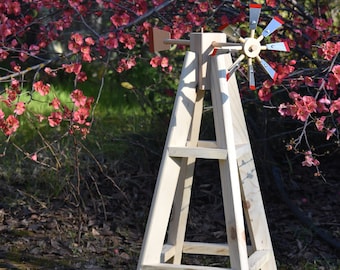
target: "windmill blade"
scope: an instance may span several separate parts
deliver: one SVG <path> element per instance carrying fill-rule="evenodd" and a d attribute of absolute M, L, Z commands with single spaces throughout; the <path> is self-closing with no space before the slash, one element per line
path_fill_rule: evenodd
<path fill-rule="evenodd" d="M 263 68 L 269 75 L 273 80 L 274 81 L 276 81 L 278 75 L 276 71 L 264 60 L 262 59 L 258 56 L 256 58 Z"/>
<path fill-rule="evenodd" d="M 224 33 L 232 40 L 237 41 L 241 41 L 243 43 L 246 41 L 227 23 L 219 27 L 218 30 L 223 32 Z"/>
<path fill-rule="evenodd" d="M 252 58 L 248 58 L 248 72 L 249 88 L 251 90 L 256 90 L 255 82 L 254 69 L 252 61 Z"/>
<path fill-rule="evenodd" d="M 229 79 L 239 67 L 241 62 L 245 57 L 244 53 L 243 55 L 242 53 L 235 61 L 227 70 L 226 79 L 229 80 Z"/>
<path fill-rule="evenodd" d="M 248 6 L 250 7 L 249 20 L 249 26 L 251 31 L 250 36 L 252 38 L 254 38 L 255 32 L 255 28 L 256 30 L 259 19 L 261 11 L 262 4 L 254 4 L 252 3 Z"/>
<path fill-rule="evenodd" d="M 260 41 L 265 37 L 269 36 L 271 34 L 279 28 L 284 22 L 280 17 L 276 16 L 270 21 L 270 22 L 267 26 L 263 31 L 261 35 L 257 40 Z"/>
<path fill-rule="evenodd" d="M 265 45 L 266 48 L 264 49 L 269 50 L 280 51 L 289 52 L 290 50 L 290 49 L 287 42 L 278 42 L 276 43 L 270 43 Z"/>

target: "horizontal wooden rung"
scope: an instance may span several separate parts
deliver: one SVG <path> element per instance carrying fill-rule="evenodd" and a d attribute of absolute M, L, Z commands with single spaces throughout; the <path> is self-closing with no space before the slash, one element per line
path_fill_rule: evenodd
<path fill-rule="evenodd" d="M 227 244 L 217 243 L 211 243 L 191 242 L 184 242 L 183 249 L 183 253 L 192 254 L 216 255 L 223 256 L 229 256 L 229 247 Z"/>
<path fill-rule="evenodd" d="M 206 140 L 199 140 L 197 143 L 198 148 L 199 147 L 212 148 L 219 148 L 216 141 Z"/>
<path fill-rule="evenodd" d="M 192 157 L 196 158 L 213 159 L 218 159 L 222 160 L 227 158 L 227 150 L 225 149 L 215 148 L 195 147 L 170 147 L 168 148 L 170 157 Z"/>
<path fill-rule="evenodd" d="M 141 270 L 233 270 L 230 268 L 225 268 L 206 266 L 188 265 L 176 265 L 172 264 L 160 263 L 161 264 L 150 265 L 146 265 L 142 266 Z"/>

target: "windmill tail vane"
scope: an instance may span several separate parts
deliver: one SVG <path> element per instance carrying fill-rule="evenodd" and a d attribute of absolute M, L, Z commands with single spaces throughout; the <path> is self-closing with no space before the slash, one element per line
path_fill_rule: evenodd
<path fill-rule="evenodd" d="M 273 33 L 284 24 L 283 20 L 278 16 L 274 16 L 273 18 L 265 28 L 259 37 L 255 38 L 255 33 L 260 16 L 262 6 L 259 4 L 255 4 L 251 3 L 249 6 L 249 22 L 250 36 L 245 38 L 240 36 L 229 24 L 225 24 L 220 27 L 219 30 L 226 34 L 229 39 L 240 43 L 227 44 L 220 46 L 216 46 L 212 54 L 213 55 L 228 53 L 235 51 L 241 51 L 241 54 L 227 70 L 227 80 L 232 76 L 235 71 L 239 68 L 242 61 L 248 56 L 248 75 L 249 87 L 252 91 L 256 89 L 253 63 L 253 59 L 256 59 L 257 61 L 273 80 L 276 81 L 278 74 L 265 60 L 260 57 L 260 52 L 263 50 L 279 51 L 284 52 L 289 52 L 290 50 L 287 42 L 282 42 L 270 43 L 265 45 L 261 45 L 261 41 Z"/>

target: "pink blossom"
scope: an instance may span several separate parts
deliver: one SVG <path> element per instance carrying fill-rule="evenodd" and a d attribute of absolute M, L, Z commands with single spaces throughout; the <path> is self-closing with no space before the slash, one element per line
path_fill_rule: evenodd
<path fill-rule="evenodd" d="M 309 40 L 314 42 L 319 39 L 320 35 L 320 32 L 317 30 L 309 26 L 308 25 L 305 29 L 305 33 L 308 35 L 309 39 Z M 310 43 L 308 42 L 306 42 L 304 47 L 306 48 L 310 48 Z"/>
<path fill-rule="evenodd" d="M 85 72 L 81 71 L 78 75 L 77 73 L 76 80 L 79 82 L 83 82 L 87 80 L 87 74 Z"/>
<path fill-rule="evenodd" d="M 90 54 L 90 47 L 88 46 L 84 46 L 81 48 L 82 56 L 82 60 L 86 62 L 92 62 L 93 59 L 92 58 Z"/>
<path fill-rule="evenodd" d="M 318 18 L 314 17 L 313 22 L 313 24 L 316 28 L 317 29 L 321 31 L 325 31 L 326 30 L 331 26 L 332 26 L 332 22 L 333 23 L 331 18 L 327 20 L 322 18 Z"/>
<path fill-rule="evenodd" d="M 318 113 L 329 112 L 329 110 L 324 103 L 323 103 L 319 101 L 317 101 L 317 109 L 316 109 Z"/>
<path fill-rule="evenodd" d="M 53 127 L 59 126 L 62 121 L 62 114 L 59 112 L 52 112 L 48 117 L 48 121 L 50 126 Z"/>
<path fill-rule="evenodd" d="M 104 42 L 105 45 L 107 49 L 116 49 L 118 46 L 118 40 L 115 34 L 111 33 L 110 34 L 109 32 L 108 37 Z"/>
<path fill-rule="evenodd" d="M 270 88 L 262 87 L 258 92 L 258 96 L 261 101 L 269 101 L 271 99 L 272 95 L 271 90 Z"/>
<path fill-rule="evenodd" d="M 76 44 L 80 46 L 83 45 L 83 37 L 80 33 L 76 33 L 71 35 L 71 40 L 73 40 Z"/>
<path fill-rule="evenodd" d="M 83 124 L 87 121 L 86 120 L 89 116 L 89 110 L 87 108 L 81 107 L 83 108 L 80 108 L 76 111 L 73 113 L 73 118 L 72 120 L 77 123 L 79 124 Z"/>
<path fill-rule="evenodd" d="M 150 65 L 154 68 L 158 67 L 160 65 L 161 61 L 161 57 L 160 56 L 157 56 L 153 57 L 150 61 Z"/>
<path fill-rule="evenodd" d="M 319 118 L 318 118 L 315 123 L 316 126 L 318 130 L 319 131 L 323 130 L 324 126 L 324 122 L 326 118 L 327 117 L 323 116 Z"/>
<path fill-rule="evenodd" d="M 54 99 L 53 97 L 53 99 L 49 105 L 53 107 L 53 108 L 57 110 L 58 109 L 60 108 L 60 104 L 61 104 L 59 99 L 55 97 Z"/>
<path fill-rule="evenodd" d="M 118 40 L 119 40 L 120 43 L 124 44 L 124 47 L 130 49 L 128 50 L 132 50 L 135 47 L 136 43 L 136 41 L 134 37 L 133 38 L 130 34 L 126 34 L 124 33 L 120 35 Z"/>
<path fill-rule="evenodd" d="M 16 91 L 17 93 L 19 90 L 20 86 L 20 82 L 17 80 L 13 78 L 11 81 L 11 89 Z"/>
<path fill-rule="evenodd" d="M 6 104 L 9 105 L 15 100 L 16 100 L 17 96 L 17 91 L 10 89 L 6 89 L 8 103 Z"/>
<path fill-rule="evenodd" d="M 295 70 L 295 68 L 292 63 L 296 64 L 292 61 L 290 61 L 290 64 L 284 65 L 280 64 L 276 66 L 276 70 L 278 75 L 277 76 L 277 83 L 281 83 L 283 80 L 285 78 L 291 73 Z"/>
<path fill-rule="evenodd" d="M 134 4 L 133 9 L 138 16 L 140 16 L 144 14 L 147 10 L 147 1 L 143 0 L 135 0 L 135 6 Z"/>
<path fill-rule="evenodd" d="M 45 70 L 45 73 L 52 77 L 56 77 L 57 75 L 56 71 L 53 70 L 49 67 L 45 67 L 44 72 Z"/>
<path fill-rule="evenodd" d="M 21 115 L 25 112 L 26 106 L 25 108 L 25 103 L 23 102 L 18 102 L 16 105 L 16 107 L 14 111 L 14 113 L 16 113 L 17 115 Z"/>
<path fill-rule="evenodd" d="M 31 46 L 30 44 L 29 51 L 30 55 L 34 55 L 33 56 L 38 54 L 40 51 L 40 47 L 36 45 L 32 44 Z"/>
<path fill-rule="evenodd" d="M 85 37 L 85 42 L 86 44 L 92 46 L 90 45 L 95 45 L 95 42 L 92 37 L 87 37 L 86 39 Z"/>
<path fill-rule="evenodd" d="M 3 60 L 7 59 L 7 58 L 9 54 L 7 51 L 2 48 L 0 48 L 0 59 Z"/>
<path fill-rule="evenodd" d="M 128 24 L 130 20 L 130 16 L 126 13 L 121 14 L 117 13 L 110 17 L 111 24 L 112 23 L 115 27 L 119 28 L 117 27 L 123 26 Z"/>
<path fill-rule="evenodd" d="M 122 72 L 125 70 L 129 70 L 130 69 L 136 65 L 136 62 L 135 57 L 130 57 L 132 58 L 124 59 L 126 58 L 121 59 L 117 68 L 116 67 L 117 72 L 121 73 Z"/>
<path fill-rule="evenodd" d="M 202 2 L 200 2 L 198 3 L 198 7 L 201 12 L 208 12 L 209 8 L 209 3 L 206 1 Z"/>
<path fill-rule="evenodd" d="M 320 163 L 317 159 L 316 160 L 313 156 L 311 151 L 306 151 L 305 154 L 305 159 L 302 163 L 302 166 L 312 167 L 313 166 L 319 166 L 320 164 Z"/>
<path fill-rule="evenodd" d="M 9 115 L 6 120 L 5 123 L 5 125 L 3 129 L 4 133 L 8 136 L 14 133 L 19 127 L 19 122 L 17 118 L 13 115 Z"/>
<path fill-rule="evenodd" d="M 274 9 L 277 5 L 276 0 L 266 0 L 266 4 L 271 7 L 274 7 Z"/>
<path fill-rule="evenodd" d="M 2 109 L 0 109 L 0 120 L 3 120 L 5 117 L 5 115 Z"/>
<path fill-rule="evenodd" d="M 330 41 L 326 41 L 328 42 L 322 44 L 320 49 L 321 53 L 326 60 L 331 60 L 340 50 L 340 43 L 334 43 Z"/>
<path fill-rule="evenodd" d="M 71 95 L 71 100 L 74 102 L 75 106 L 80 107 L 84 106 L 86 103 L 86 99 L 87 99 L 86 97 L 81 90 L 77 89 L 76 89 L 71 93 L 70 97 Z"/>
<path fill-rule="evenodd" d="M 88 135 L 90 131 L 89 128 L 86 128 L 84 127 L 80 129 L 80 131 L 82 135 L 82 139 L 85 139 L 87 135 L 87 133 Z"/>
<path fill-rule="evenodd" d="M 332 102 L 330 108 L 330 112 L 333 113 L 336 111 L 340 113 L 340 98 L 339 98 L 335 100 L 332 100 Z"/>
<path fill-rule="evenodd" d="M 192 12 L 188 12 L 187 16 L 186 16 L 188 20 L 189 21 L 195 25 L 196 26 L 200 26 L 204 22 L 204 18 L 200 16 L 199 15 Z"/>
<path fill-rule="evenodd" d="M 35 153 L 30 156 L 30 157 L 33 161 L 37 161 L 38 160 L 38 156 L 37 153 Z"/>
<path fill-rule="evenodd" d="M 304 78 L 304 82 L 306 85 L 311 87 L 314 86 L 314 82 L 312 78 L 308 76 L 305 76 Z"/>
<path fill-rule="evenodd" d="M 340 84 L 340 65 L 335 65 L 332 69 L 332 71 L 336 79 L 338 84 Z"/>
<path fill-rule="evenodd" d="M 62 66 L 64 69 L 66 73 L 72 73 L 79 74 L 80 70 L 81 72 L 82 66 L 82 65 L 78 63 L 75 63 L 71 64 L 63 64 Z"/>
<path fill-rule="evenodd" d="M 45 84 L 41 81 L 38 81 L 33 84 L 33 86 L 34 90 L 38 92 L 41 96 L 45 96 L 45 95 L 49 94 L 50 89 L 50 85 L 49 84 Z"/>
<path fill-rule="evenodd" d="M 12 69 L 14 70 L 12 71 L 19 72 L 21 71 L 21 66 L 15 62 L 13 60 L 10 64 Z"/>
<path fill-rule="evenodd" d="M 278 108 L 278 111 L 281 116 L 290 116 L 290 112 L 289 107 L 290 109 L 290 104 L 285 103 L 281 103 Z"/>
<path fill-rule="evenodd" d="M 156 6 L 157 6 L 163 3 L 165 1 L 163 0 L 152 0 L 153 5 Z"/>
<path fill-rule="evenodd" d="M 329 73 L 328 78 L 328 80 L 326 84 L 326 89 L 329 90 L 333 91 L 334 95 L 337 95 L 338 85 L 339 84 L 337 79 L 335 75 L 333 73 Z"/>
<path fill-rule="evenodd" d="M 46 117 L 41 114 L 36 114 L 35 116 L 39 122 L 42 122 Z"/>
<path fill-rule="evenodd" d="M 336 130 L 336 128 L 328 129 L 327 127 L 327 131 L 326 140 L 329 140 L 331 136 L 333 136 Z"/>
<path fill-rule="evenodd" d="M 169 59 L 166 57 L 162 57 L 160 65 L 162 68 L 168 67 L 169 63 Z"/>
<path fill-rule="evenodd" d="M 303 96 L 302 99 L 303 105 L 302 105 L 306 110 L 309 113 L 315 112 L 317 107 L 316 101 L 314 97 L 306 95 L 307 96 Z"/>

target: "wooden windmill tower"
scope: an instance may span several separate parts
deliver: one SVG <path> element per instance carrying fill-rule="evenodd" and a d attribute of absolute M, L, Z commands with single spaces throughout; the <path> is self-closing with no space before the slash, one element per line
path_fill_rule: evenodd
<path fill-rule="evenodd" d="M 229 256 L 231 269 L 238 270 L 252 269 L 275 270 L 276 264 L 255 166 L 236 79 L 234 74 L 243 58 L 248 57 L 249 73 L 249 88 L 255 88 L 255 80 L 252 59 L 256 58 L 270 76 L 275 79 L 276 73 L 259 55 L 263 49 L 288 51 L 287 45 L 283 42 L 261 45 L 260 41 L 281 26 L 282 21 L 275 16 L 258 38 L 254 37 L 260 13 L 261 6 L 257 4 L 250 4 L 250 37 L 244 38 L 237 36 L 229 26 L 224 26 L 221 33 L 190 33 L 190 40 L 172 40 L 169 33 L 158 29 L 153 29 L 152 44 L 151 48 L 155 51 L 169 49 L 171 44 L 189 45 L 190 49 L 186 54 L 167 136 L 141 252 L 137 269 L 142 270 L 165 269 L 230 269 L 204 266 L 185 265 L 181 263 L 183 253 Z M 189 209 L 195 162 L 197 158 L 218 160 L 219 164 L 227 240 L 221 244 L 184 241 Z M 216 141 L 203 141 L 199 139 L 204 96 L 205 91 L 211 91 Z M 238 50 L 242 52 L 234 63 L 231 58 L 230 51 Z M 236 39 L 239 43 L 226 43 L 226 35 L 232 39 Z M 251 245 L 247 247 L 246 238 L 246 227 L 250 238 Z"/>

